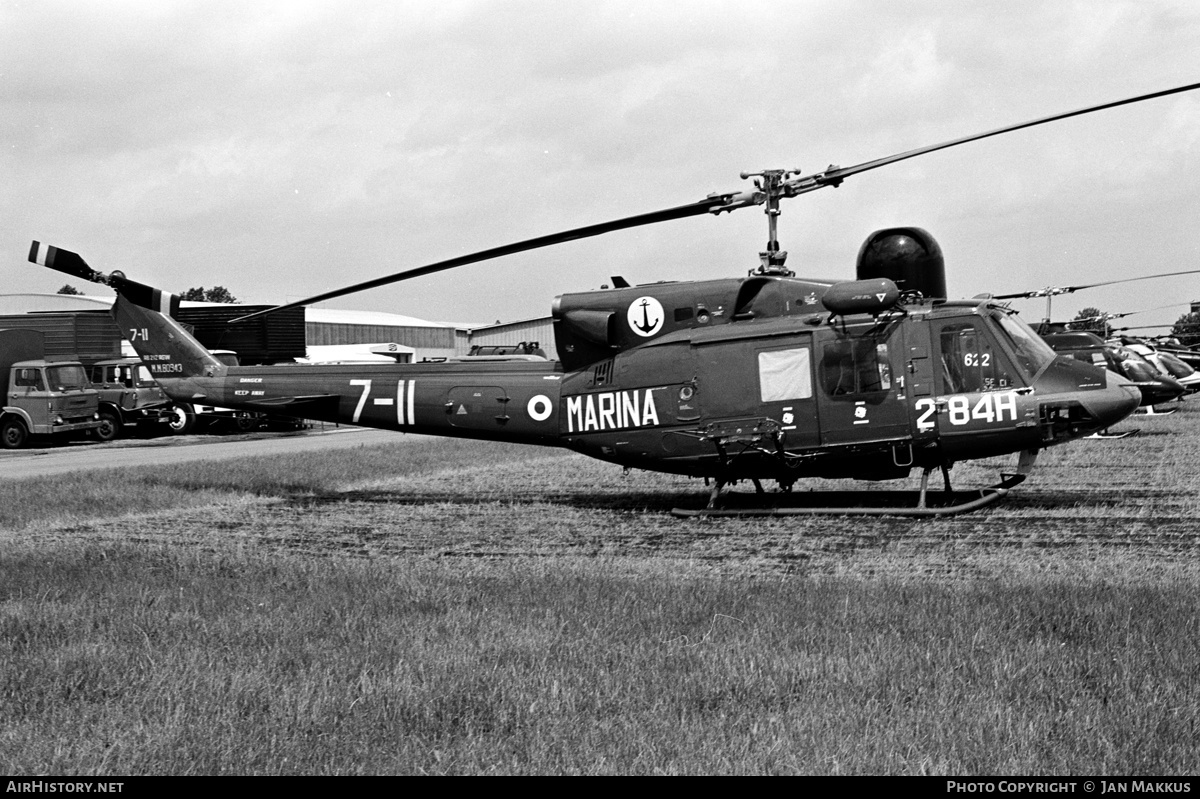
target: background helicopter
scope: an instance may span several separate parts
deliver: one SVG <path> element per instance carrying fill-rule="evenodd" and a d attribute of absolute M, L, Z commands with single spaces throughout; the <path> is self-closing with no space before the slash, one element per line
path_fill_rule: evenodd
<path fill-rule="evenodd" d="M 1149 414 L 1162 414 L 1154 406 L 1179 400 L 1188 392 L 1188 388 L 1174 376 L 1159 369 L 1141 353 L 1134 349 L 1115 342 L 1108 341 L 1089 331 L 1066 331 L 1055 333 L 1049 333 L 1042 336 L 1054 351 L 1106 369 L 1129 380 L 1140 392 L 1139 407 Z M 1097 437 L 1106 437 L 1103 432 Z"/>
<path fill-rule="evenodd" d="M 1004 300 L 1046 298 L 1045 316 L 1035 329 L 1054 350 L 1110 370 L 1132 382 L 1141 392 L 1141 408 L 1149 415 L 1164 415 L 1173 411 L 1156 411 L 1155 406 L 1174 401 L 1200 388 L 1200 378 L 1191 367 L 1169 354 L 1162 360 L 1158 352 L 1137 342 L 1133 347 L 1130 342 L 1110 339 L 1095 332 L 1084 329 L 1094 323 L 1098 328 L 1107 329 L 1107 321 L 1136 313 L 1112 314 L 1075 319 L 1068 322 L 1052 322 L 1052 298 L 1083 290 L 1132 282 L 1200 273 L 1200 270 L 1185 270 L 1070 286 L 1051 286 L 1025 292 L 996 295 L 993 299 Z M 1172 307 L 1168 305 L 1146 311 Z"/>
<path fill-rule="evenodd" d="M 1098 328 L 1106 332 L 1102 336 L 1109 344 L 1126 348 L 1144 358 L 1162 374 L 1179 381 L 1188 395 L 1200 391 L 1200 374 L 1193 364 L 1200 365 L 1200 352 L 1182 347 L 1177 339 L 1166 336 L 1155 339 L 1132 333 L 1136 330 L 1171 328 L 1173 325 L 1124 326 L 1116 329 L 1107 323 L 1111 321 L 1142 313 L 1190 305 L 1190 303 L 1177 303 L 1139 311 L 1112 313 L 1102 313 L 1079 317 L 1064 325 L 1064 331 L 1069 328 L 1079 329 Z"/>
<path fill-rule="evenodd" d="M 216 360 L 170 316 L 179 299 L 122 275 L 95 272 L 75 253 L 33 242 L 29 260 L 73 276 L 111 286 L 119 293 L 112 313 L 166 391 L 174 398 L 424 433 L 565 447 L 624 466 L 713 478 L 710 510 L 725 484 L 773 479 L 787 492 L 800 477 L 825 476 L 892 480 L 920 467 L 924 476 L 916 507 L 885 511 L 922 514 L 970 510 L 1000 496 L 1030 469 L 1039 449 L 1109 427 L 1139 404 L 1137 389 L 1112 373 L 1055 354 L 1009 309 L 987 299 L 947 301 L 942 254 L 935 240 L 919 228 L 889 228 L 870 235 L 859 251 L 857 280 L 838 282 L 798 279 L 787 268 L 776 234 L 780 200 L 842 183 L 847 177 L 905 159 L 1027 127 L 1198 88 L 1193 84 L 1042 118 L 814 175 L 784 169 L 750 173 L 755 189 L 709 196 L 698 202 L 530 239 L 441 261 L 280 306 L 302 305 L 475 262 L 632 227 L 762 205 L 768 217 L 768 241 L 757 270 L 745 278 L 658 284 L 559 296 L 552 307 L 561 362 L 499 361 L 383 366 L 229 367 Z M 942 469 L 949 495 L 949 468 L 957 461 L 1021 452 L 1018 474 L 972 500 L 928 509 L 925 484 L 932 469 Z"/>
<path fill-rule="evenodd" d="M 1200 373 L 1200 351 L 1183 343 L 1176 334 L 1182 329 L 1186 331 L 1189 320 L 1194 317 L 1195 311 L 1182 317 L 1175 324 L 1140 325 L 1113 327 L 1107 323 L 1110 321 L 1166 308 L 1193 307 L 1193 303 L 1176 303 L 1145 310 L 1116 313 L 1106 313 L 1072 320 L 1072 324 L 1082 323 L 1084 327 L 1095 323 L 1105 328 L 1106 337 L 1127 345 L 1137 345 L 1151 351 L 1147 353 L 1140 349 L 1160 370 L 1173 376 L 1190 387 L 1196 379 L 1192 376 Z M 1169 332 L 1148 336 L 1137 331 L 1164 330 Z"/>

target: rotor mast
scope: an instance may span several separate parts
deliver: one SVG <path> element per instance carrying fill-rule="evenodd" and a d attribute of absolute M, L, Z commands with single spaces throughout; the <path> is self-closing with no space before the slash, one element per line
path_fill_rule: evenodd
<path fill-rule="evenodd" d="M 765 251 L 759 253 L 761 263 L 756 273 L 766 275 L 794 276 L 794 272 L 784 268 L 788 252 L 780 250 L 777 232 L 777 221 L 781 213 L 779 201 L 783 196 L 789 196 L 784 190 L 784 181 L 801 173 L 800 169 L 772 169 L 759 172 L 741 172 L 740 177 L 744 180 L 754 176 L 756 204 L 762 203 L 768 220 L 768 240 Z"/>

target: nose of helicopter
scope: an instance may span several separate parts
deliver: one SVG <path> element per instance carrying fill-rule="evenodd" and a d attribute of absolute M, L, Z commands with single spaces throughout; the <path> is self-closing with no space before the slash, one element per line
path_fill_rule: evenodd
<path fill-rule="evenodd" d="M 1093 392 L 1085 402 L 1090 412 L 1097 420 L 1102 428 L 1106 428 L 1119 422 L 1134 412 L 1142 401 L 1142 394 L 1139 388 L 1128 379 L 1110 371 L 1105 371 L 1106 387 L 1101 391 Z"/>

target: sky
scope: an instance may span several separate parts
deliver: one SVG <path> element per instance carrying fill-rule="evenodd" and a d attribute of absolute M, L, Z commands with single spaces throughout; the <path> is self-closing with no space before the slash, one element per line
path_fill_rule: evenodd
<path fill-rule="evenodd" d="M 32 239 L 77 251 L 93 266 L 173 291 L 222 285 L 245 303 L 279 303 L 512 241 L 694 202 L 711 193 L 747 189 L 740 172 L 844 166 L 1076 108 L 1200 81 L 1200 4 L 1187 0 L 1003 2 L 600 0 L 586 2 L 441 0 L 327 2 L 0 0 L 0 293 L 53 292 L 70 280 L 26 262 Z M 784 201 L 778 235 L 798 276 L 853 280 L 857 248 L 873 230 L 898 225 L 924 227 L 942 244 L 950 295 L 1000 294 L 1200 268 L 1200 90 L 975 142 L 851 177 L 842 185 Z M 756 267 L 768 230 L 759 207 L 617 232 L 465 267 L 326 302 L 325 307 L 385 311 L 466 325 L 548 316 L 555 295 L 598 288 L 620 274 L 632 284 L 741 276 Z M 1054 318 L 1070 318 L 1087 305 L 1132 315 L 1120 324 L 1170 324 L 1200 295 L 1199 274 L 1080 291 L 1053 300 Z M 1044 299 L 1013 303 L 1032 322 L 1044 316 Z"/>

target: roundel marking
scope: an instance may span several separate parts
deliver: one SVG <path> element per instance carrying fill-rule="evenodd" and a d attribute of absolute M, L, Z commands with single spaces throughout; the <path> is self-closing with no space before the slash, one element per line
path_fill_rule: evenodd
<path fill-rule="evenodd" d="M 662 329 L 666 317 L 661 303 L 653 297 L 643 296 L 633 301 L 627 312 L 627 321 L 632 330 L 639 335 L 645 337 L 653 336 Z"/>
<path fill-rule="evenodd" d="M 527 407 L 527 412 L 532 419 L 539 422 L 547 420 L 551 415 L 553 410 L 553 406 L 549 398 L 544 395 L 536 395 L 529 400 Z"/>

